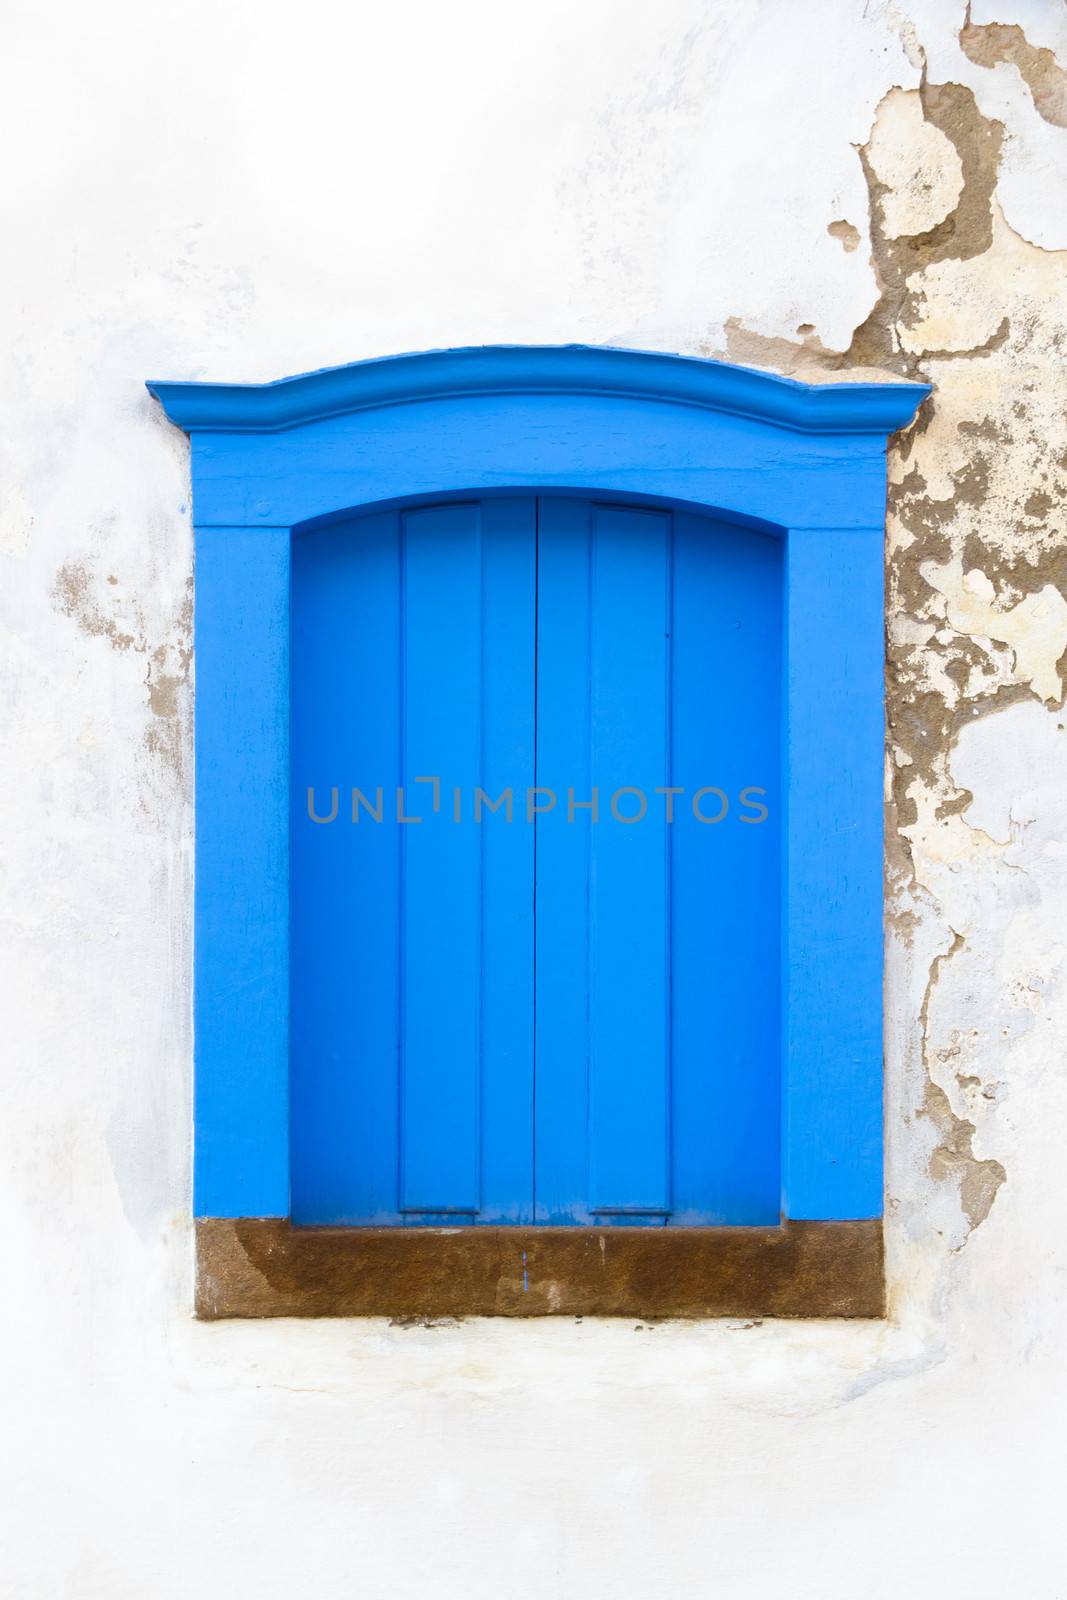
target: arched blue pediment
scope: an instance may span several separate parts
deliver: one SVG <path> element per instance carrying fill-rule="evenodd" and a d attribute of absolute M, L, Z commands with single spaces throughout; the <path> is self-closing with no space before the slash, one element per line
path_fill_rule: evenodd
<path fill-rule="evenodd" d="M 579 491 L 596 495 L 645 496 L 706 508 L 780 528 L 880 526 L 884 509 L 884 455 L 886 434 L 910 421 L 928 388 L 906 383 L 806 384 L 718 361 L 619 349 L 503 346 L 442 351 L 365 361 L 260 385 L 150 382 L 170 418 L 192 435 L 195 514 L 198 526 L 295 526 L 369 504 L 463 493 L 489 494 L 521 485 L 540 492 Z"/>
<path fill-rule="evenodd" d="M 692 406 L 811 433 L 889 434 L 910 421 L 929 386 L 893 382 L 809 384 L 723 361 L 620 348 L 569 345 L 565 346 L 484 346 L 415 353 L 370 359 L 259 384 L 150 381 L 147 386 L 173 422 L 185 430 L 271 432 L 360 411 L 431 399 L 522 394 L 591 394 Z"/>

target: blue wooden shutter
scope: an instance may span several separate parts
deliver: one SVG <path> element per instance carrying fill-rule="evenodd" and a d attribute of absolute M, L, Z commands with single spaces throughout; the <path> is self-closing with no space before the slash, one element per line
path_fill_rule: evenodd
<path fill-rule="evenodd" d="M 511 1222 L 647 1224 L 775 1221 L 779 1196 L 780 546 L 773 538 L 697 515 L 549 497 L 496 499 L 365 516 L 297 539 L 293 567 L 293 1217 L 300 1222 Z M 471 816 L 476 787 L 494 800 L 510 788 L 514 812 Z M 527 789 L 552 790 L 556 803 L 527 822 Z M 353 784 L 383 815 L 352 811 Z"/>

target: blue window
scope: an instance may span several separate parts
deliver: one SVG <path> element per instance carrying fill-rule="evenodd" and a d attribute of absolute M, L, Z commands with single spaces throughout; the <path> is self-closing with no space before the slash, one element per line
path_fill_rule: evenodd
<path fill-rule="evenodd" d="M 296 1225 L 698 1227 L 877 1218 L 881 1208 L 881 853 L 884 446 L 887 433 L 909 421 L 926 389 L 911 384 L 804 385 L 724 364 L 634 352 L 570 348 L 475 349 L 367 362 L 266 385 L 150 384 L 172 418 L 192 435 L 197 564 L 196 1212 L 204 1218 L 290 1218 Z"/>

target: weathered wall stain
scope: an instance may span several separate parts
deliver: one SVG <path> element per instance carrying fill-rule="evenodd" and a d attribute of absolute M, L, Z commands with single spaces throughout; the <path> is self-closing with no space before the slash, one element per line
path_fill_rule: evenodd
<path fill-rule="evenodd" d="M 193 659 L 193 583 L 190 577 L 180 606 L 158 643 L 150 637 L 141 608 L 123 597 L 119 580 L 113 573 L 106 576 L 107 591 L 101 594 L 95 572 L 86 560 L 72 560 L 61 565 L 52 585 L 52 602 L 90 638 L 104 638 L 115 651 L 143 657 L 146 703 L 150 718 L 144 732 L 145 748 L 157 758 L 179 786 L 183 784 L 187 758 L 191 709 L 186 700 Z"/>
<path fill-rule="evenodd" d="M 77 622 L 84 633 L 91 637 L 106 638 L 115 650 L 124 651 L 136 646 L 135 636 L 123 628 L 115 616 L 107 614 L 93 593 L 93 577 L 87 565 L 79 560 L 64 564 L 58 572 L 52 590 L 53 598 L 61 610 Z M 108 584 L 117 585 L 117 579 L 112 575 L 108 575 Z"/>

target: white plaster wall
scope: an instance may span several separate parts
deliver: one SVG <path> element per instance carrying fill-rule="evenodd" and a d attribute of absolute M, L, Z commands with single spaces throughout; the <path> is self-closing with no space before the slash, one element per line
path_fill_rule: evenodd
<path fill-rule="evenodd" d="M 562 1597 L 1053 1597 L 1065 1595 L 1060 1478 L 1065 1407 L 1067 744 L 1062 696 L 1067 284 L 1067 10 L 1055 0 L 944 0 L 462 0 L 138 3 L 9 0 L 0 23 L 0 195 L 4 225 L 0 527 L 3 664 L 3 1260 L 0 1592 L 15 1597 Z M 927 375 L 939 386 L 931 416 L 893 455 L 887 1098 L 892 1316 L 887 1325 L 473 1323 L 406 1330 L 378 1322 L 196 1325 L 190 1318 L 191 548 L 186 444 L 143 393 L 145 376 L 264 379 L 375 353 L 491 341 L 607 341 L 731 355 L 821 377 L 876 364 Z"/>

